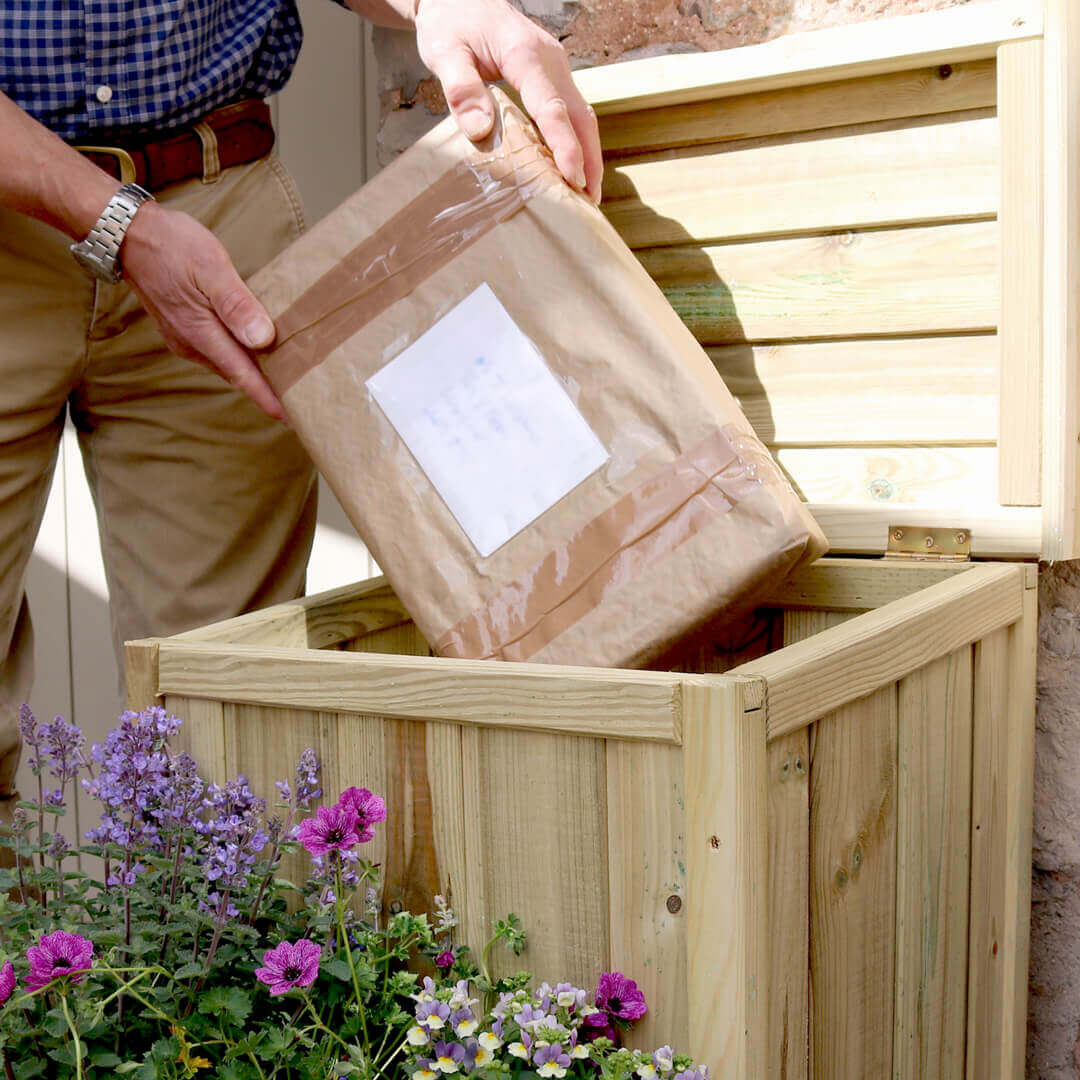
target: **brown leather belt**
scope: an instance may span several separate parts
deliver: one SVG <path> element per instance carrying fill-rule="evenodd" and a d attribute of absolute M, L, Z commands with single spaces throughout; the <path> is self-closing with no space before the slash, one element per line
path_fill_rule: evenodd
<path fill-rule="evenodd" d="M 134 135 L 114 133 L 94 138 L 97 145 L 80 144 L 74 147 L 95 164 L 122 182 L 133 182 L 153 192 L 177 182 L 205 176 L 207 163 L 214 169 L 249 163 L 267 155 L 275 142 L 268 104 L 260 100 L 248 100 L 222 107 L 207 115 L 199 124 L 175 131 Z"/>

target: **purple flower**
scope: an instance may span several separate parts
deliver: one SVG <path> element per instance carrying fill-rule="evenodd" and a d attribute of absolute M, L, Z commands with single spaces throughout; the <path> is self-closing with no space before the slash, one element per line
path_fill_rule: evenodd
<path fill-rule="evenodd" d="M 350 787 L 341 793 L 336 804 L 338 808 L 351 810 L 355 815 L 360 844 L 368 842 L 375 837 L 375 824 L 386 820 L 387 814 L 384 800 L 365 788 Z"/>
<path fill-rule="evenodd" d="M 265 951 L 263 957 L 264 966 L 255 970 L 256 978 L 268 986 L 271 995 L 281 995 L 296 987 L 305 987 L 314 983 L 319 971 L 320 946 L 307 939 L 300 939 L 294 945 L 284 941 L 271 950 Z"/>
<path fill-rule="evenodd" d="M 438 954 L 435 960 L 436 965 L 442 969 L 449 969 L 453 964 L 455 959 L 453 949 L 447 949 Z"/>
<path fill-rule="evenodd" d="M 319 778 L 321 764 L 313 748 L 307 747 L 301 754 L 296 765 L 296 787 L 295 794 L 297 806 L 306 808 L 312 799 L 317 798 L 322 794 Z"/>
<path fill-rule="evenodd" d="M 39 729 L 42 749 L 49 772 L 58 778 L 62 785 L 75 778 L 81 765 L 85 763 L 83 751 L 85 744 L 85 738 L 79 727 L 57 715 L 51 723 L 42 724 Z"/>
<path fill-rule="evenodd" d="M 339 804 L 332 807 L 321 807 L 317 810 L 315 818 L 304 819 L 296 835 L 310 855 L 317 856 L 330 852 L 348 849 L 360 842 L 357 826 L 357 816 L 351 809 L 346 809 Z"/>
<path fill-rule="evenodd" d="M 433 1069 L 444 1074 L 456 1073 L 460 1071 L 460 1067 L 466 1057 L 466 1047 L 457 1043 L 450 1043 L 441 1041 L 436 1043 L 434 1048 L 435 1058 L 432 1064 Z"/>
<path fill-rule="evenodd" d="M 533 1058 L 533 1064 L 539 1076 L 560 1078 L 565 1076 L 571 1062 L 570 1056 L 564 1052 L 560 1044 L 541 1045 L 535 1052 Z"/>
<path fill-rule="evenodd" d="M 11 961 L 6 961 L 0 969 L 0 1005 L 6 1003 L 13 993 L 16 983 L 13 965 Z"/>
<path fill-rule="evenodd" d="M 430 1030 L 438 1030 L 443 1028 L 450 1015 L 450 1008 L 446 1003 L 435 1001 L 426 1001 L 418 1004 L 415 1010 L 415 1015 L 418 1023 Z"/>
<path fill-rule="evenodd" d="M 30 971 L 25 981 L 28 989 L 35 990 L 45 986 L 55 978 L 69 976 L 72 983 L 80 982 L 85 972 L 90 970 L 93 960 L 93 944 L 87 938 L 61 930 L 41 937 L 38 945 L 29 948 L 26 955 L 30 962 Z"/>
<path fill-rule="evenodd" d="M 601 974 L 595 997 L 595 1004 L 602 1014 L 592 1014 L 586 1021 L 592 1026 L 602 1026 L 615 1020 L 632 1021 L 639 1019 L 646 1014 L 647 1008 L 644 996 L 634 981 L 617 972 L 606 972 Z"/>

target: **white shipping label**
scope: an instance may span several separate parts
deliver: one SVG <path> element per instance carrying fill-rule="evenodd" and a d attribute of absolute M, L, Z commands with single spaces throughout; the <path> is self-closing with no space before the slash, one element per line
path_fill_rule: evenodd
<path fill-rule="evenodd" d="M 486 557 L 527 526 L 607 461 L 608 453 L 529 339 L 520 331 L 488 285 L 484 283 L 365 383 L 368 389 L 479 553 Z"/>

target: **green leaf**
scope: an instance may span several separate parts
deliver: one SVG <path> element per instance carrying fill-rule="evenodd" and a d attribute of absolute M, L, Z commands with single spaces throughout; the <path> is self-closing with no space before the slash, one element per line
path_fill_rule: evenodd
<path fill-rule="evenodd" d="M 112 1067 L 125 1065 L 116 1054 L 105 1051 L 93 1053 L 90 1057 L 90 1064 L 96 1067 Z M 124 1071 L 130 1071 L 130 1066 L 129 1068 Z"/>
<path fill-rule="evenodd" d="M 322 969 L 343 982 L 351 982 L 352 975 L 348 963 L 344 960 L 338 957 L 334 957 L 322 964 Z"/>
<path fill-rule="evenodd" d="M 172 974 L 173 978 L 179 980 L 188 979 L 203 974 L 206 969 L 202 963 L 192 962 L 188 962 L 177 968 Z"/>
<path fill-rule="evenodd" d="M 204 993 L 199 1002 L 199 1012 L 209 1014 L 227 1012 L 236 1024 L 242 1024 L 250 1014 L 252 1009 L 252 999 L 249 993 L 235 987 L 228 988 L 214 987 Z"/>

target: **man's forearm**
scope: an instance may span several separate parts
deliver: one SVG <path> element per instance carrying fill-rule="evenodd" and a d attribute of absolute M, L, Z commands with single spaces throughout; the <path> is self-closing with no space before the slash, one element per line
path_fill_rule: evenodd
<path fill-rule="evenodd" d="M 0 92 L 0 143 L 6 150 L 0 157 L 0 204 L 42 220 L 65 232 L 74 239 L 81 239 L 89 232 L 118 186 L 118 182 L 70 147 Z"/>
<path fill-rule="evenodd" d="M 418 0 L 345 0 L 346 4 L 351 10 L 377 24 L 395 29 L 411 29 L 414 24 L 415 12 Z"/>

